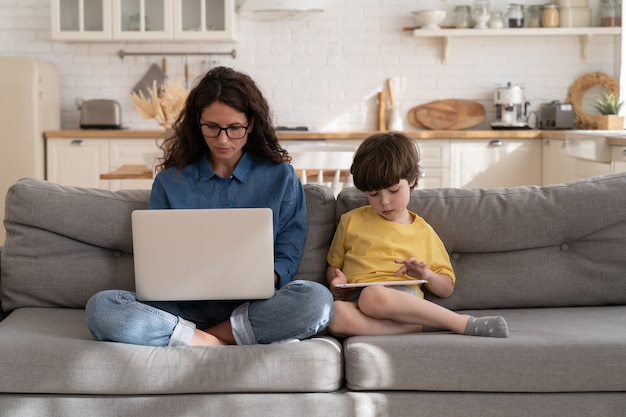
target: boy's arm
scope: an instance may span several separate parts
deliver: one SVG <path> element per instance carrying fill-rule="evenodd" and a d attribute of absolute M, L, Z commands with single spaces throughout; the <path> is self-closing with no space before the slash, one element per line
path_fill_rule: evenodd
<path fill-rule="evenodd" d="M 396 263 L 404 265 L 396 271 L 395 276 L 404 275 L 408 275 L 417 279 L 423 279 L 428 281 L 427 286 L 430 292 L 442 298 L 447 298 L 454 292 L 454 281 L 449 275 L 441 273 L 437 273 L 428 268 L 426 262 L 417 260 L 415 257 L 405 259 L 397 259 Z"/>
<path fill-rule="evenodd" d="M 451 277 L 446 274 L 436 273 L 432 270 L 428 269 L 426 274 L 428 283 L 426 284 L 430 292 L 442 298 L 446 298 L 450 296 L 454 291 L 454 283 Z"/>
<path fill-rule="evenodd" d="M 350 289 L 341 288 L 337 288 L 335 284 L 347 283 L 347 278 L 340 269 L 332 266 L 328 266 L 326 274 L 326 279 L 330 290 L 335 300 L 344 300 L 346 295 L 350 292 Z"/>

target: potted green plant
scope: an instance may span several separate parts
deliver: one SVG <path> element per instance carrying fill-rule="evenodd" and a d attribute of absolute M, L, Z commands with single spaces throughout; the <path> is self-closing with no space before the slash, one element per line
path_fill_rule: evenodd
<path fill-rule="evenodd" d="M 597 119 L 597 128 L 600 130 L 624 130 L 624 117 L 618 115 L 625 102 L 619 100 L 619 96 L 617 94 L 609 93 L 605 93 L 597 99 L 595 106 L 594 106 L 600 113 Z"/>

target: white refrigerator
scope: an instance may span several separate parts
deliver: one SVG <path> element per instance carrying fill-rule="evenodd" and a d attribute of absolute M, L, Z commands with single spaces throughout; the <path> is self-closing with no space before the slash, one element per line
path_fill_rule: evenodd
<path fill-rule="evenodd" d="M 17 180 L 24 177 L 45 179 L 45 142 L 43 132 L 49 130 L 58 130 L 60 126 L 60 93 L 58 68 L 52 63 L 23 56 L 0 56 L 0 209 L 1 219 L 4 220 L 5 198 L 8 188 Z M 0 226 L 0 246 L 5 240 L 5 228 Z"/>

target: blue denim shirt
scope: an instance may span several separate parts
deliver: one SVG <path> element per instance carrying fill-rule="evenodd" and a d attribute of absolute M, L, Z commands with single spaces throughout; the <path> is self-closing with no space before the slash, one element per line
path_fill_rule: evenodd
<path fill-rule="evenodd" d="M 180 171 L 174 166 L 159 172 L 154 181 L 149 203 L 149 209 L 235 208 L 247 208 L 266 207 L 272 209 L 274 226 L 274 268 L 279 277 L 278 288 L 282 287 L 293 279 L 301 260 L 307 231 L 306 216 L 306 207 L 303 188 L 291 165 L 284 163 L 278 165 L 255 161 L 245 152 L 230 178 L 222 178 L 213 171 L 205 157 Z"/>

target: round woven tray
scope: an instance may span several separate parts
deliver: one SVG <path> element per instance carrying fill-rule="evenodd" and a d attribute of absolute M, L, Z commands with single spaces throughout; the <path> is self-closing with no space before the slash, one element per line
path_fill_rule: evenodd
<path fill-rule="evenodd" d="M 590 88 L 597 86 L 603 86 L 607 91 L 607 93 L 619 95 L 619 85 L 616 79 L 608 75 L 601 72 L 592 72 L 579 77 L 570 87 L 568 91 L 567 101 L 573 105 L 575 125 L 579 128 L 586 129 L 596 129 L 598 124 L 598 119 L 600 115 L 591 115 L 583 109 L 582 101 L 585 94 Z"/>

